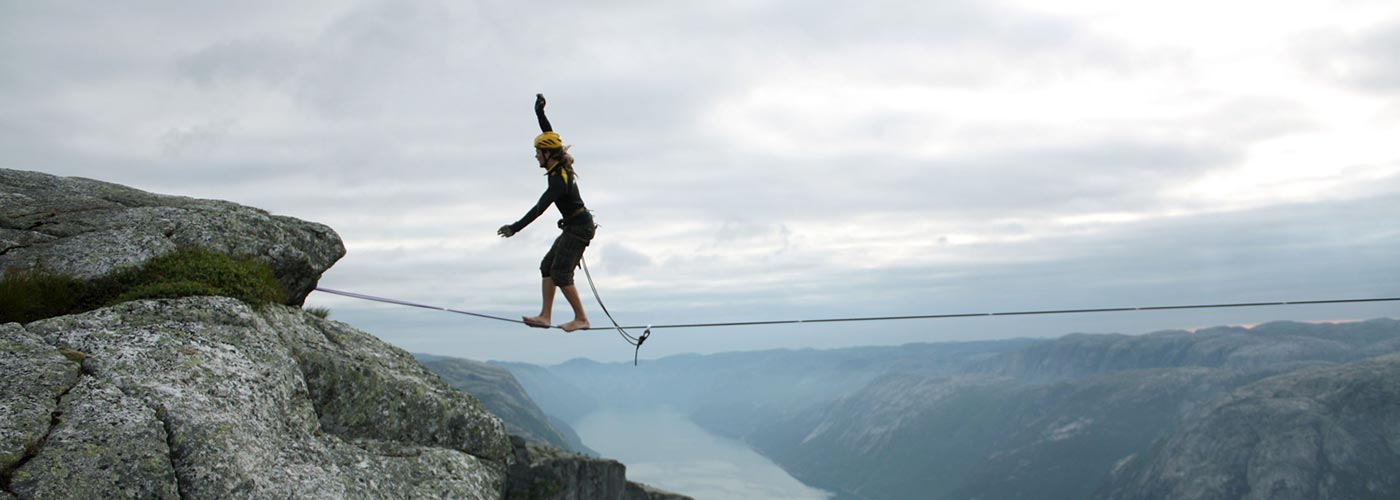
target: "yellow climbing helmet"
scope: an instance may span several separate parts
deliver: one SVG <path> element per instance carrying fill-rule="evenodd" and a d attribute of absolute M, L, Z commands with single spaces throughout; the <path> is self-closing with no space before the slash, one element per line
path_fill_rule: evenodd
<path fill-rule="evenodd" d="M 563 147 L 562 141 L 558 133 L 552 132 L 545 132 L 537 136 L 534 141 L 534 146 L 539 149 L 558 149 Z"/>

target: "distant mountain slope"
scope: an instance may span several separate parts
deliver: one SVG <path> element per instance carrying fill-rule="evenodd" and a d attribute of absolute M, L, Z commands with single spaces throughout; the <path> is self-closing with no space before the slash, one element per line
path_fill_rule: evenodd
<path fill-rule="evenodd" d="M 1084 498 L 1093 493 L 1117 461 L 1149 446 L 1177 423 L 1184 412 L 1218 394 L 1274 373 L 1197 368 L 1133 371 L 1040 385 L 1028 385 L 1009 378 L 980 375 L 935 378 L 892 373 L 827 406 L 814 408 L 797 418 L 775 421 L 751 435 L 748 441 L 806 483 L 857 498 L 895 499 L 906 498 Z"/>
<path fill-rule="evenodd" d="M 852 348 L 832 350 L 780 350 L 675 356 L 645 363 L 638 368 L 629 363 L 605 364 L 579 359 L 547 368 L 524 364 L 500 364 L 512 371 L 546 412 L 572 422 L 600 407 L 623 408 L 665 405 L 683 412 L 708 430 L 730 437 L 741 437 L 771 421 L 861 387 L 884 373 L 897 372 L 948 375 L 965 372 L 975 363 L 1040 341 L 1011 340 Z"/>
<path fill-rule="evenodd" d="M 596 456 L 597 453 L 586 447 L 574 431 L 566 425 L 556 425 L 535 403 L 510 372 L 502 368 L 478 361 L 414 353 L 415 358 L 430 371 L 437 375 L 453 388 L 474 395 L 489 412 L 502 418 L 505 423 L 507 431 L 533 441 Z"/>
<path fill-rule="evenodd" d="M 1239 368 L 1256 368 L 1297 361 L 1347 362 L 1400 350 L 1400 320 L 1376 319 L 1363 322 L 1331 324 L 1316 324 L 1292 322 L 1273 322 L 1251 328 L 1219 327 L 1195 331 L 1166 331 L 1134 336 L 1115 334 L 1076 334 L 1037 344 L 988 360 L 977 367 L 977 371 L 1007 376 L 1029 381 L 1048 381 L 1116 371 L 1189 366 Z"/>
<path fill-rule="evenodd" d="M 585 415 L 598 409 L 598 404 L 590 394 L 563 377 L 543 367 L 524 363 L 492 362 L 491 364 L 511 372 L 533 400 L 547 415 L 561 419 L 565 422 L 576 422 Z"/>
<path fill-rule="evenodd" d="M 841 499 L 1036 498 L 1131 498 L 1190 497 L 1198 491 L 1180 487 L 1193 481 L 1218 481 L 1209 476 L 1176 478 L 1177 468 L 1152 476 L 1176 455 L 1211 439 L 1204 429 L 1197 444 L 1163 448 L 1186 429 L 1204 425 L 1200 412 L 1233 393 L 1318 370 L 1340 370 L 1337 375 L 1371 373 L 1346 371 L 1376 357 L 1400 351 L 1400 320 L 1379 319 L 1344 324 L 1268 323 L 1251 328 L 1227 327 L 1137 335 L 1077 334 L 1050 340 L 1017 340 L 828 350 L 774 351 L 663 358 L 641 366 L 576 361 L 548 368 L 530 367 L 536 381 L 567 381 L 567 389 L 545 389 L 602 407 L 666 405 L 684 412 L 709 431 L 745 440 L 805 483 L 836 492 Z M 1330 461 L 1296 462 L 1308 472 L 1287 472 L 1285 463 L 1244 470 L 1220 463 L 1234 481 L 1257 481 L 1270 474 L 1306 481 L 1319 477 L 1351 480 L 1350 472 L 1330 475 Z M 1284 405 L 1266 403 L 1248 417 L 1278 435 L 1306 434 L 1313 420 L 1287 417 Z M 1324 433 L 1399 448 L 1395 438 L 1348 428 L 1346 434 Z M 1357 448 L 1371 457 L 1341 468 L 1391 464 L 1382 452 Z M 1314 404 L 1343 419 L 1342 399 L 1319 396 Z M 1374 489 L 1400 497 L 1382 473 Z M 1334 488 L 1327 490 L 1363 496 L 1367 491 Z M 1377 417 L 1376 425 L 1396 429 L 1394 422 Z"/>
<path fill-rule="evenodd" d="M 1123 464 L 1100 494 L 1101 498 L 1290 499 L 1391 499 L 1400 497 L 1400 355 L 1391 355 L 1371 361 L 1292 373 L 1245 386 L 1197 412 L 1175 434 L 1147 452 Z"/>
<path fill-rule="evenodd" d="M 975 367 L 980 374 L 951 377 L 927 377 L 891 374 L 826 405 L 815 407 L 794 418 L 774 420 L 747 439 L 801 480 L 852 498 L 1087 498 L 1108 481 L 1111 472 L 1175 433 L 1200 408 L 1237 389 L 1275 375 L 1332 367 L 1394 349 L 1400 336 L 1400 321 L 1376 320 L 1359 323 L 1327 325 L 1272 323 L 1253 328 L 1218 328 L 1194 332 L 1161 332 L 1135 337 L 1120 335 L 1073 335 L 1002 354 Z M 1288 435 L 1304 422 L 1276 413 L 1284 408 L 1262 408 L 1249 419 L 1263 423 L 1279 420 L 1277 432 Z M 1237 478 L 1286 473 L 1272 465 L 1256 470 L 1237 470 Z M 1113 489 L 1130 492 L 1115 498 L 1134 498 L 1162 488 L 1150 482 L 1145 490 Z M 1174 489 L 1162 498 L 1196 498 L 1198 491 Z M 1374 454 L 1381 465 L 1391 463 L 1382 455 Z M 1306 478 L 1326 473 L 1313 469 Z M 1392 495 L 1400 490 L 1380 487 Z"/>

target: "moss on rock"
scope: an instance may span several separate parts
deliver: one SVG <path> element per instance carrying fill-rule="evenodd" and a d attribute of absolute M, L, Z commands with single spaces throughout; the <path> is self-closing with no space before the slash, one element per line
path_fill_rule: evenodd
<path fill-rule="evenodd" d="M 133 300 L 198 296 L 227 296 L 255 305 L 287 302 L 287 295 L 269 265 L 251 257 L 234 257 L 198 248 L 186 248 L 173 253 L 151 259 L 139 266 L 128 268 L 108 276 L 86 281 L 58 274 L 43 268 L 25 270 L 9 269 L 0 283 L 0 322 L 15 322 L 26 323 L 57 316 L 80 313 Z"/>

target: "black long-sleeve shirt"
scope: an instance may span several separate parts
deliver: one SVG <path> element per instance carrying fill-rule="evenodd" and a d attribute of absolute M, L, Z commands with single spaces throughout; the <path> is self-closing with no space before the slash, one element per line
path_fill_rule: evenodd
<path fill-rule="evenodd" d="M 512 231 L 519 232 L 535 220 L 547 210 L 550 204 L 554 204 L 558 209 L 562 218 L 568 219 L 572 216 L 578 215 L 580 211 L 586 212 L 584 203 L 581 198 L 576 180 L 569 174 L 567 169 L 561 166 L 557 166 L 547 174 L 548 180 L 548 187 L 535 206 L 530 209 L 520 220 L 511 225 Z"/>
<path fill-rule="evenodd" d="M 569 173 L 567 168 L 558 165 L 547 173 L 548 181 L 548 187 L 535 206 L 530 209 L 520 220 L 510 226 L 516 233 L 522 230 L 546 211 L 551 203 L 558 208 L 562 218 L 568 219 L 587 211 L 580 194 L 576 181 Z M 537 109 L 536 113 L 542 132 L 552 132 L 552 127 L 542 109 Z"/>

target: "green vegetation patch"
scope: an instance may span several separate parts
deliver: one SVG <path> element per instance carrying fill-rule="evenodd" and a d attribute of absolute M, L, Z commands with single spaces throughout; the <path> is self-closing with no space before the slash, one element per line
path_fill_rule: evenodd
<path fill-rule="evenodd" d="M 0 323 L 15 322 L 26 323 L 33 320 L 67 314 L 71 311 L 89 310 L 96 307 L 91 307 L 90 287 L 86 282 L 42 269 L 26 271 L 11 268 L 6 270 L 0 283 Z"/>
<path fill-rule="evenodd" d="M 186 249 L 148 261 L 143 267 L 125 270 L 114 276 L 115 290 L 110 290 L 118 302 L 151 298 L 174 298 L 190 296 L 218 295 L 236 298 L 255 305 L 286 301 L 286 295 L 271 268 L 266 264 L 251 257 L 235 258 L 222 254 L 200 249 Z"/>
<path fill-rule="evenodd" d="M 150 260 L 141 266 L 129 268 L 96 280 L 84 281 L 42 269 L 22 270 L 8 269 L 0 283 L 0 322 L 28 322 L 51 317 L 77 313 L 132 300 L 197 296 L 227 296 L 258 306 L 270 303 L 286 303 L 287 297 L 270 266 L 251 257 L 233 257 L 197 248 L 188 248 Z"/>

